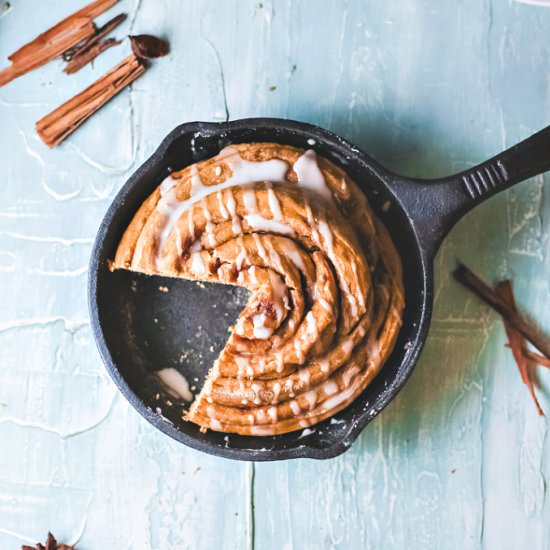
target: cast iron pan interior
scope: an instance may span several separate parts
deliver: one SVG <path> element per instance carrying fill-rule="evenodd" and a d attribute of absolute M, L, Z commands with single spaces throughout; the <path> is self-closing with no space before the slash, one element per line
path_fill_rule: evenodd
<path fill-rule="evenodd" d="M 113 201 L 100 227 L 92 254 L 89 276 L 89 301 L 93 329 L 103 361 L 120 390 L 141 415 L 156 427 L 177 440 L 198 450 L 233 459 L 261 461 L 302 457 L 329 458 L 344 452 L 363 429 L 398 392 L 411 372 L 427 333 L 431 304 L 431 278 L 411 221 L 386 183 L 386 174 L 379 165 L 347 141 L 325 130 L 303 123 L 278 119 L 248 119 L 220 124 L 195 122 L 182 125 L 170 133 L 150 159 L 142 165 L 124 186 Z M 400 335 L 393 353 L 375 380 L 353 404 L 333 417 L 308 430 L 269 437 L 228 435 L 210 431 L 202 434 L 194 424 L 181 421 L 181 409 L 164 396 L 152 372 L 165 367 L 176 367 L 199 390 L 207 372 L 223 346 L 228 335 L 227 329 L 234 321 L 246 301 L 248 291 L 225 286 L 147 276 L 121 271 L 111 273 L 108 268 L 124 230 L 143 201 L 170 172 L 215 155 L 228 144 L 259 141 L 277 142 L 314 150 L 343 168 L 364 190 L 378 216 L 386 223 L 406 268 L 406 307 Z M 381 208 L 389 200 L 389 210 Z"/>

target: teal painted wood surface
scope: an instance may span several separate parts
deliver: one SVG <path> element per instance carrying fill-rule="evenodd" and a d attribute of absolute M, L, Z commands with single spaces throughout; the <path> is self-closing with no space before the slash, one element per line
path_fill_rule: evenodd
<path fill-rule="evenodd" d="M 433 323 L 426 349 L 408 385 L 344 456 L 323 463 L 309 460 L 254 465 L 221 460 L 186 449 L 154 430 L 119 396 L 101 364 L 91 336 L 85 297 L 86 267 L 96 229 L 115 192 L 169 130 L 183 121 L 233 119 L 252 115 L 289 117 L 316 123 L 346 136 L 393 170 L 412 176 L 439 176 L 471 166 L 550 123 L 550 9 L 506 0 L 419 1 L 239 0 L 145 0 L 119 3 L 131 16 L 120 34 L 148 32 L 168 37 L 173 50 L 130 89 L 123 92 L 58 149 L 49 152 L 34 135 L 34 122 L 99 76 L 126 53 L 127 45 L 110 50 L 75 76 L 66 77 L 58 60 L 0 89 L 0 549 L 43 539 L 48 529 L 82 549 L 238 549 L 550 549 L 550 502 L 547 489 L 550 455 L 547 420 L 537 416 L 510 355 L 500 321 L 452 281 L 449 274 L 458 257 L 489 280 L 512 276 L 520 305 L 550 334 L 549 176 L 535 178 L 490 200 L 463 219 L 444 243 L 436 262 L 436 297 Z M 0 9 L 0 58 L 85 2 L 11 0 L 11 9 Z M 540 371 L 538 391 L 544 408 L 550 413 L 550 373 Z"/>

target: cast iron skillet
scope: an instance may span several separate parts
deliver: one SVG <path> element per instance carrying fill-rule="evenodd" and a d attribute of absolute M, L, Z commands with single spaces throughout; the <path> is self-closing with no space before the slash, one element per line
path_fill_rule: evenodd
<path fill-rule="evenodd" d="M 367 424 L 394 398 L 412 371 L 427 336 L 433 301 L 433 259 L 443 238 L 455 223 L 472 207 L 498 192 L 550 168 L 550 127 L 480 165 L 459 174 L 438 180 L 414 180 L 392 174 L 346 140 L 326 130 L 307 124 L 288 120 L 257 118 L 218 124 L 198 122 L 183 124 L 170 133 L 151 157 L 130 178 L 113 201 L 100 227 L 92 253 L 89 275 L 89 301 L 92 326 L 102 358 L 110 374 L 125 397 L 153 425 L 180 442 L 207 453 L 240 460 L 277 460 L 301 457 L 330 458 L 344 452 Z M 177 367 L 198 390 L 208 369 L 225 343 L 228 327 L 236 318 L 246 299 L 246 291 L 229 287 L 139 275 L 122 271 L 111 273 L 108 267 L 124 230 L 143 201 L 170 171 L 213 156 L 228 144 L 259 141 L 277 142 L 315 150 L 341 167 L 363 188 L 376 212 L 387 226 L 402 258 L 406 290 L 406 307 L 400 335 L 394 351 L 375 380 L 351 406 L 310 430 L 269 437 L 250 437 L 199 431 L 195 425 L 181 421 L 181 410 L 161 390 L 152 372 L 163 367 Z"/>

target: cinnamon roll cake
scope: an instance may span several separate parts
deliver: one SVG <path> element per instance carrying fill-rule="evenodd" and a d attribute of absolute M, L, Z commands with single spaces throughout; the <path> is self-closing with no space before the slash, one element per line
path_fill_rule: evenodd
<path fill-rule="evenodd" d="M 245 287 L 251 295 L 231 330 L 226 345 L 210 371 L 202 389 L 183 418 L 199 425 L 201 429 L 248 435 L 274 435 L 309 427 L 327 418 L 349 405 L 372 381 L 392 351 L 402 320 L 404 301 L 401 261 L 385 228 L 372 211 L 364 194 L 345 172 L 315 152 L 275 143 L 251 143 L 228 146 L 214 157 L 170 174 L 143 203 L 123 235 L 111 268 Z"/>

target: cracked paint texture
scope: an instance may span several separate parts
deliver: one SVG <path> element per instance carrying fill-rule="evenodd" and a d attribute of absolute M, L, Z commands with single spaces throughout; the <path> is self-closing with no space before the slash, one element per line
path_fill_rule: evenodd
<path fill-rule="evenodd" d="M 357 0 L 186 0 L 123 0 L 99 22 L 123 10 L 131 15 L 117 35 L 150 33 L 169 38 L 172 51 L 54 151 L 46 149 L 33 131 L 35 121 L 96 79 L 126 54 L 128 44 L 109 50 L 75 76 L 65 76 L 57 60 L 0 89 L 0 362 L 0 549 L 43 539 L 48 530 L 83 549 L 345 549 L 550 549 L 549 445 L 546 419 L 538 417 L 514 365 L 500 321 L 452 281 L 449 274 L 458 257 L 488 279 L 513 277 L 518 303 L 550 334 L 549 176 L 536 177 L 490 200 L 466 216 L 449 235 L 437 257 L 434 319 L 427 346 L 408 385 L 344 456 L 323 463 L 309 460 L 253 465 L 214 458 L 181 446 L 147 425 L 117 392 L 100 363 L 88 321 L 85 289 L 87 262 L 97 227 L 116 191 L 173 127 L 185 121 L 267 116 L 294 118 L 322 125 L 350 139 L 389 168 L 411 176 L 436 177 L 469 167 L 535 132 L 550 122 L 549 32 L 550 8 L 521 2 L 489 0 L 402 2 L 365 2 Z M 10 52 L 68 14 L 67 2 L 18 0 L 0 8 L 0 57 L 4 60 Z M 550 413 L 549 373 L 540 372 L 538 390 L 543 407 Z"/>

